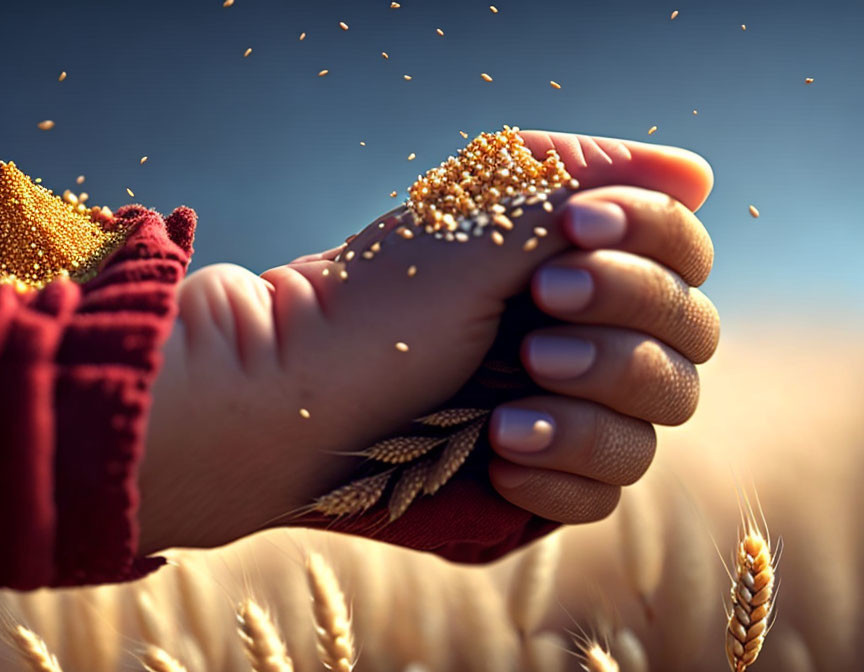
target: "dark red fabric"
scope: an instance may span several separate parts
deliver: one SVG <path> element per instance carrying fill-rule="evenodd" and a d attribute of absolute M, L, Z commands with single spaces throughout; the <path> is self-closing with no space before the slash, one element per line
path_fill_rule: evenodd
<path fill-rule="evenodd" d="M 96 279 L 83 285 L 59 279 L 41 291 L 19 294 L 11 286 L 0 286 L 0 534 L 4 552 L 0 554 L 0 585 L 21 589 L 130 580 L 142 576 L 164 563 L 160 558 L 135 558 L 137 539 L 135 469 L 141 457 L 152 383 L 161 361 L 160 348 L 170 332 L 176 311 L 173 292 L 184 275 L 191 256 L 196 217 L 189 208 L 179 208 L 165 221 L 156 213 L 134 205 L 117 211 L 118 221 L 132 231 L 124 245 L 104 262 Z"/>

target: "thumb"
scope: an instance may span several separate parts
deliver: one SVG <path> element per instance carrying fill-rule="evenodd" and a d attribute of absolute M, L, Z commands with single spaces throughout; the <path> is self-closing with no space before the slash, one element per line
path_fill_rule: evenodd
<path fill-rule="evenodd" d="M 545 157 L 547 150 L 557 150 L 569 173 L 580 182 L 580 190 L 609 185 L 626 185 L 640 187 L 668 194 L 695 212 L 706 200 L 713 186 L 713 172 L 707 161 L 697 154 L 681 148 L 617 139 L 567 133 L 531 130 L 519 132 L 527 146 L 536 157 Z"/>

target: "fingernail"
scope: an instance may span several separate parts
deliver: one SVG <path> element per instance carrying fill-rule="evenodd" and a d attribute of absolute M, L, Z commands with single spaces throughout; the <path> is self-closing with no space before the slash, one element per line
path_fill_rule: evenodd
<path fill-rule="evenodd" d="M 626 229 L 626 216 L 622 208 L 614 203 L 598 201 L 590 202 L 585 201 L 568 206 L 565 224 L 573 240 L 579 245 L 589 248 L 594 248 L 617 244 L 622 240 Z"/>
<path fill-rule="evenodd" d="M 594 288 L 592 276 L 589 272 L 581 269 L 574 269 L 559 267 L 545 267 L 540 270 L 537 277 L 537 284 L 536 288 L 541 302 L 548 308 L 552 310 L 569 311 L 579 311 L 587 307 L 592 297 Z"/>
<path fill-rule="evenodd" d="M 537 335 L 531 338 L 528 343 L 527 356 L 529 365 L 535 374 L 544 377 L 561 380 L 578 377 L 590 369 L 595 360 L 596 348 L 592 342 L 576 338 Z"/>
<path fill-rule="evenodd" d="M 500 407 L 494 411 L 491 422 L 492 433 L 500 447 L 510 451 L 524 453 L 538 452 L 549 446 L 554 436 L 554 419 L 548 414 L 532 410 L 509 407 Z"/>

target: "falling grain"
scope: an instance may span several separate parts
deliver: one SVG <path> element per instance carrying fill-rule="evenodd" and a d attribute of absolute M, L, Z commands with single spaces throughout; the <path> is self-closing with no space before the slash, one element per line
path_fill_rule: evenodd
<path fill-rule="evenodd" d="M 759 210 L 753 205 L 751 204 L 749 207 L 749 212 L 751 216 L 755 219 L 755 218 L 759 218 L 760 214 Z"/>
<path fill-rule="evenodd" d="M 538 247 L 539 243 L 539 239 L 536 237 L 530 237 L 523 245 L 523 251 L 529 252 L 534 250 Z"/>
<path fill-rule="evenodd" d="M 375 444 L 359 454 L 373 460 L 390 464 L 402 464 L 410 462 L 425 455 L 435 448 L 443 443 L 446 439 L 441 437 L 415 436 L 405 436 L 386 439 Z"/>
<path fill-rule="evenodd" d="M 348 24 L 343 21 L 341 21 L 339 22 L 339 26 L 343 31 L 347 31 L 350 29 L 349 28 Z"/>
<path fill-rule="evenodd" d="M 364 512 L 376 504 L 380 499 L 392 473 L 392 469 L 380 474 L 354 481 L 315 500 L 313 506 L 314 510 L 324 514 L 333 516 L 350 515 Z"/>
<path fill-rule="evenodd" d="M 409 347 L 406 343 L 402 342 L 397 342 L 395 345 L 396 350 L 400 352 L 406 353 L 409 351 Z"/>
<path fill-rule="evenodd" d="M 40 130 L 47 131 L 52 130 L 55 126 L 55 122 L 51 120 L 45 120 L 40 122 L 37 125 Z"/>
<path fill-rule="evenodd" d="M 649 135 L 652 135 L 658 130 L 658 126 L 655 125 L 650 128 L 648 132 Z"/>
<path fill-rule="evenodd" d="M 392 9 L 397 9 L 401 7 L 401 4 L 397 2 L 393 1 L 395 2 L 391 2 L 390 7 Z"/>
<path fill-rule="evenodd" d="M 805 84 L 811 84 L 814 82 L 814 78 L 809 77 L 804 79 Z"/>
<path fill-rule="evenodd" d="M 491 239 L 495 245 L 499 246 L 503 246 L 504 242 L 505 242 L 504 237 L 499 231 L 495 230 L 490 235 Z"/>
<path fill-rule="evenodd" d="M 550 80 L 550 86 L 555 89 L 560 89 L 562 88 L 560 84 L 557 82 L 553 80 Z"/>
<path fill-rule="evenodd" d="M 301 32 L 298 39 L 301 41 L 305 40 L 307 35 L 306 32 Z"/>
<path fill-rule="evenodd" d="M 323 77 L 329 74 L 329 70 L 328 69 L 324 69 L 320 71 L 319 70 L 318 75 L 319 77 Z"/>
<path fill-rule="evenodd" d="M 414 277 L 417 273 L 417 266 L 415 265 L 411 265 L 407 270 L 407 276 L 410 277 Z"/>
<path fill-rule="evenodd" d="M 383 52 L 382 50 L 381 55 L 384 60 L 389 60 L 389 55 L 387 52 Z"/>
<path fill-rule="evenodd" d="M 494 14 L 497 14 L 499 11 L 497 7 L 493 5 L 489 6 L 490 11 Z"/>
<path fill-rule="evenodd" d="M 465 132 L 460 130 L 459 133 L 463 138 L 463 139 L 467 139 L 468 138 L 468 134 Z"/>
<path fill-rule="evenodd" d="M 62 672 L 62 669 L 55 655 L 51 653 L 46 644 L 37 634 L 22 625 L 18 625 L 10 634 L 17 649 L 27 668 L 34 672 Z"/>
<path fill-rule="evenodd" d="M 252 53 L 252 48 L 247 48 L 244 52 L 243 57 L 246 58 Z"/>
<path fill-rule="evenodd" d="M 492 82 L 493 78 L 488 74 L 484 72 L 485 73 L 481 73 L 481 77 L 484 81 L 488 82 Z"/>
<path fill-rule="evenodd" d="M 127 187 L 126 190 L 126 191 L 130 197 L 134 198 L 135 196 L 135 195 L 131 189 Z"/>
<path fill-rule="evenodd" d="M 398 194 L 398 192 L 394 190 L 388 195 L 392 198 L 396 198 Z"/>
<path fill-rule="evenodd" d="M 671 20 L 675 20 L 679 14 L 679 12 L 676 8 L 671 14 L 670 18 Z"/>
<path fill-rule="evenodd" d="M 253 600 L 249 598 L 239 605 L 236 612 L 239 629 L 239 634 L 243 642 L 248 660 L 253 672 L 293 672 L 293 663 L 287 652 L 286 647 L 269 615 Z"/>
<path fill-rule="evenodd" d="M 412 76 L 405 74 L 404 73 L 403 78 L 406 81 L 410 81 L 414 78 Z"/>
<path fill-rule="evenodd" d="M 226 8 L 234 5 L 234 0 L 224 0 L 222 6 Z"/>
<path fill-rule="evenodd" d="M 439 458 L 430 471 L 424 486 L 424 493 L 433 494 L 446 484 L 467 459 L 479 438 L 480 432 L 485 422 L 485 418 L 471 424 L 451 436 L 446 447 Z"/>
<path fill-rule="evenodd" d="M 149 159 L 149 157 L 147 156 L 142 156 L 139 161 L 139 164 L 142 165 L 146 163 Z"/>
<path fill-rule="evenodd" d="M 67 77 L 67 73 L 68 72 L 65 71 L 61 72 L 58 78 L 58 81 L 61 82 L 65 81 L 65 80 Z"/>
<path fill-rule="evenodd" d="M 388 504 L 389 518 L 391 522 L 402 516 L 421 491 L 429 474 L 432 464 L 429 460 L 423 460 L 411 465 L 404 470 L 391 495 Z"/>
<path fill-rule="evenodd" d="M 697 109 L 693 109 L 692 113 L 694 116 L 698 115 L 698 111 Z"/>
<path fill-rule="evenodd" d="M 741 24 L 741 29 L 742 31 L 746 31 L 747 29 L 746 24 Z"/>
<path fill-rule="evenodd" d="M 80 185 L 84 183 L 87 177 L 83 175 L 79 175 L 76 179 L 76 184 Z"/>
<path fill-rule="evenodd" d="M 412 152 L 412 153 L 409 154 L 407 158 L 408 161 L 412 161 L 416 158 L 416 154 Z"/>
<path fill-rule="evenodd" d="M 299 415 L 304 419 L 310 419 L 311 415 L 309 410 L 305 408 L 301 408 L 300 410 L 299 408 Z"/>
<path fill-rule="evenodd" d="M 141 656 L 141 661 L 144 667 L 147 672 L 187 672 L 187 668 L 160 647 L 150 645 Z"/>
<path fill-rule="evenodd" d="M 306 561 L 306 576 L 312 598 L 312 606 L 317 638 L 317 647 L 319 659 L 326 669 L 338 672 L 351 672 L 356 660 L 353 634 L 345 597 L 332 569 L 322 556 L 311 552 Z"/>
<path fill-rule="evenodd" d="M 444 36 L 444 32 L 440 27 L 436 29 L 436 33 L 440 36 L 442 37 Z"/>

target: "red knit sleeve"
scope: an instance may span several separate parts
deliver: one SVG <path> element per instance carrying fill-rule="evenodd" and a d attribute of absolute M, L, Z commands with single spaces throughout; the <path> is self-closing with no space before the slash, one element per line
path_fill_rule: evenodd
<path fill-rule="evenodd" d="M 39 587 L 114 582 L 139 578 L 163 563 L 159 558 L 135 558 L 138 541 L 136 471 L 141 458 L 152 385 L 161 363 L 160 349 L 171 330 L 176 311 L 174 293 L 188 266 L 196 220 L 193 210 L 180 208 L 164 221 L 158 213 L 130 205 L 116 215 L 131 232 L 124 245 L 105 261 L 95 279 L 81 286 L 68 280 L 57 280 L 42 290 L 20 294 L 9 286 L 0 286 L 0 536 L 5 550 L 0 556 L 0 585 L 23 589 Z"/>

